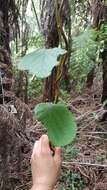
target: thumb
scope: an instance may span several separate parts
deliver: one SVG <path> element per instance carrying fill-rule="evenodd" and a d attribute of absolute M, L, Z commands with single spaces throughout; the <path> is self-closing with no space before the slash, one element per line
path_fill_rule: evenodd
<path fill-rule="evenodd" d="M 41 140 L 41 152 L 46 154 L 49 153 L 50 153 L 49 140 L 47 135 L 42 135 Z"/>
<path fill-rule="evenodd" d="M 54 159 L 56 163 L 61 164 L 61 149 L 62 148 L 59 147 L 55 148 L 55 150 Z"/>

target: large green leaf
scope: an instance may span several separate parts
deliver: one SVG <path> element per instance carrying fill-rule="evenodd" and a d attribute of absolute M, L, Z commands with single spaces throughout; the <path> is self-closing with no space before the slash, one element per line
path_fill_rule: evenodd
<path fill-rule="evenodd" d="M 50 140 L 54 146 L 63 146 L 68 144 L 72 142 L 74 139 L 76 135 L 76 123 L 74 117 L 71 112 L 68 111 L 67 107 L 63 104 L 59 104 L 45 103 L 41 103 L 36 106 L 34 111 L 35 113 L 36 118 L 46 127 L 48 131 L 48 135 Z"/>
<path fill-rule="evenodd" d="M 40 78 L 44 78 L 49 76 L 50 75 L 53 68 L 57 65 L 58 65 L 58 63 L 57 59 L 59 55 L 62 55 L 66 53 L 66 50 L 59 48 L 54 48 L 52 49 L 39 49 L 35 51 L 24 56 L 21 61 L 18 65 L 18 69 L 23 70 L 27 70 L 34 75 L 35 75 Z"/>

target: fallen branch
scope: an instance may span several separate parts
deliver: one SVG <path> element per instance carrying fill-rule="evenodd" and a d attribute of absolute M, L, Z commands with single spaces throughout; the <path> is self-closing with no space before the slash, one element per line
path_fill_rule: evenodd
<path fill-rule="evenodd" d="M 100 135 L 102 134 L 105 135 L 103 134 L 107 135 L 107 130 L 106 132 L 102 132 L 97 131 L 93 132 L 85 132 L 85 134 L 100 134 Z M 81 132 L 82 131 L 78 131 L 77 134 L 80 134 Z"/>
<path fill-rule="evenodd" d="M 87 163 L 81 162 L 63 162 L 62 164 L 63 166 L 72 165 L 79 165 L 90 166 L 103 168 L 107 168 L 107 165 L 98 164 L 94 164 L 86 162 Z"/>

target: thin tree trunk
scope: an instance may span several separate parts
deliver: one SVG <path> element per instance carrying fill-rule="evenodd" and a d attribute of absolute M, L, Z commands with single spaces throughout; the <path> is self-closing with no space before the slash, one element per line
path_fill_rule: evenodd
<path fill-rule="evenodd" d="M 94 17 L 93 23 L 94 27 L 98 30 L 100 30 L 101 25 L 103 24 L 107 24 L 107 6 L 103 4 L 103 2 L 101 0 L 97 1 L 99 0 L 94 0 L 93 9 L 93 19 Z M 103 72 L 103 84 L 102 99 L 102 103 L 107 100 L 107 43 L 105 37 L 104 39 L 104 49 L 102 53 L 101 54 L 102 58 Z"/>
<path fill-rule="evenodd" d="M 65 89 L 69 92 L 71 91 L 71 87 L 72 87 L 70 80 L 70 76 L 69 71 L 70 60 L 72 49 L 72 39 L 71 28 L 72 24 L 71 19 L 71 9 L 70 0 L 67 0 L 66 3 L 67 15 L 68 15 L 66 20 L 67 22 L 66 24 L 68 28 L 68 41 L 66 45 L 66 50 L 68 51 L 68 55 L 66 63 L 64 64 L 63 71 L 63 76 L 65 83 Z"/>
<path fill-rule="evenodd" d="M 44 8 L 45 14 L 44 14 L 42 10 L 42 17 L 41 19 L 42 21 L 42 28 L 45 38 L 45 44 L 46 48 L 53 48 L 58 47 L 59 43 L 59 37 L 57 25 L 56 20 L 54 6 L 54 0 L 46 0 L 46 5 L 45 3 L 43 8 L 42 6 L 42 9 Z M 55 96 L 56 92 L 55 92 L 57 87 L 56 86 L 55 79 L 56 81 L 56 68 L 54 68 L 50 77 L 49 77 L 44 81 L 43 96 L 43 101 L 47 101 L 52 102 L 55 100 Z"/>
<path fill-rule="evenodd" d="M 21 11 L 22 9 L 21 16 L 21 22 L 22 20 L 21 27 L 21 55 L 22 57 L 25 56 L 26 52 L 28 48 L 28 31 L 29 33 L 28 25 L 26 21 L 26 12 L 27 8 L 28 0 L 23 0 L 21 9 L 22 7 Z M 16 96 L 20 98 L 23 102 L 28 103 L 28 99 L 27 94 L 28 84 L 27 73 L 24 71 L 19 71 L 19 74 L 17 82 L 18 83 L 16 92 Z"/>
<path fill-rule="evenodd" d="M 102 7 L 101 2 L 102 1 L 95 0 L 93 1 L 92 2 L 92 6 L 91 4 L 92 10 L 92 14 L 93 20 L 92 27 L 98 30 L 99 29 L 100 21 L 101 17 L 100 19 L 101 14 L 100 16 L 101 9 L 101 5 Z M 90 71 L 87 76 L 86 85 L 87 88 L 91 88 L 92 87 L 95 75 L 95 65 Z"/>
<path fill-rule="evenodd" d="M 105 45 L 105 49 L 103 53 L 102 52 L 103 66 L 103 85 L 102 98 L 102 103 L 104 103 L 107 99 L 107 45 Z M 105 107 L 107 108 L 107 104 Z"/>
<path fill-rule="evenodd" d="M 64 1 L 62 0 L 61 2 L 57 0 L 46 0 L 44 3 L 44 0 L 42 4 L 41 17 L 41 24 L 43 32 L 45 37 L 46 43 L 46 48 L 51 48 L 58 47 L 60 42 L 61 44 L 63 40 L 63 44 L 65 44 L 65 48 L 68 52 L 69 50 L 69 57 L 70 55 L 70 47 L 68 47 L 68 40 L 63 30 L 63 28 L 67 22 L 70 24 L 71 24 L 70 15 L 70 10 L 68 10 L 69 2 L 70 1 Z M 58 69 L 57 67 L 53 69 L 51 76 L 46 79 L 44 84 L 43 101 L 57 101 L 58 95 L 58 86 L 59 81 L 57 81 L 57 73 Z M 62 77 L 64 78 L 67 90 L 70 88 L 70 80 L 68 72 L 67 60 L 70 60 L 64 58 L 65 62 L 63 64 L 63 75 Z M 71 30 L 70 30 L 68 35 L 70 39 L 70 34 Z M 71 41 L 70 42 L 71 44 Z"/>
<path fill-rule="evenodd" d="M 95 74 L 95 68 L 94 66 L 88 74 L 87 77 L 86 86 L 87 88 L 91 88 L 92 87 Z"/>

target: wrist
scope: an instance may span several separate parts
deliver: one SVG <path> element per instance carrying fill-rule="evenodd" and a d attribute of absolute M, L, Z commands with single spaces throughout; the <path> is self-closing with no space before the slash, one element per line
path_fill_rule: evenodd
<path fill-rule="evenodd" d="M 31 190 L 53 190 L 53 188 L 47 185 L 43 184 L 36 184 L 32 186 Z"/>

